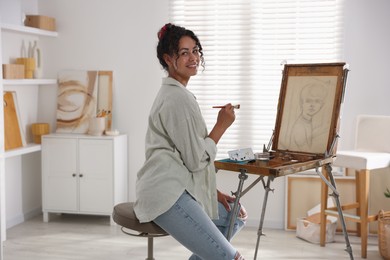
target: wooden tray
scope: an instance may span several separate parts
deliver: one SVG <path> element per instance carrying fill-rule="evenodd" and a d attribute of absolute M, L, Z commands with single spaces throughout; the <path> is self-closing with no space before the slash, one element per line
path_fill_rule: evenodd
<path fill-rule="evenodd" d="M 219 160 L 215 161 L 215 167 L 219 170 L 224 170 L 235 171 L 239 172 L 244 170 L 251 174 L 277 177 L 284 176 L 295 173 L 305 171 L 310 169 L 322 167 L 324 165 L 332 162 L 333 157 L 323 158 L 317 155 L 310 155 L 294 153 L 289 153 L 287 157 L 285 153 L 276 152 L 276 156 L 269 160 L 257 160 L 241 162 L 237 162 L 227 159 Z"/>

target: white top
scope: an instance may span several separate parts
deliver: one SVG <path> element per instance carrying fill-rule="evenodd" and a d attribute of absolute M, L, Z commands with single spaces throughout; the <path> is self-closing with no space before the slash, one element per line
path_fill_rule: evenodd
<path fill-rule="evenodd" d="M 173 78 L 163 78 L 162 85 L 156 97 L 149 116 L 145 147 L 146 151 L 146 160 L 143 166 L 137 174 L 136 193 L 137 198 L 135 204 L 134 210 L 140 222 L 149 222 L 168 210 L 186 189 L 200 204 L 212 219 L 218 218 L 216 180 L 214 162 L 217 150 L 215 142 L 209 137 L 206 125 L 195 97 L 189 90 Z"/>

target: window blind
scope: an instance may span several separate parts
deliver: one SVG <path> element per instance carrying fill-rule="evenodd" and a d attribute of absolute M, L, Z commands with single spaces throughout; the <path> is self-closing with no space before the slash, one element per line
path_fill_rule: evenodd
<path fill-rule="evenodd" d="M 223 105 L 227 103 L 240 104 L 241 108 L 236 111 L 236 120 L 219 142 L 217 158 L 227 158 L 227 151 L 237 149 L 251 147 L 255 153 L 261 151 L 264 144 L 267 145 L 272 135 L 275 126 L 277 107 L 282 76 L 283 64 L 335 62 L 342 61 L 343 53 L 343 27 L 342 16 L 343 0 L 337 0 L 174 0 L 170 0 L 170 18 L 171 22 L 194 31 L 199 38 L 204 50 L 205 70 L 200 69 L 198 75 L 192 78 L 187 86 L 196 96 L 209 130 L 213 127 L 219 110 L 210 108 L 214 105 Z"/>

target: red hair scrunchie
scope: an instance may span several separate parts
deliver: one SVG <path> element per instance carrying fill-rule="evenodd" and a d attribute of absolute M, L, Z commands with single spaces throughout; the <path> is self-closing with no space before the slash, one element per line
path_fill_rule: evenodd
<path fill-rule="evenodd" d="M 159 40 L 161 40 L 164 36 L 169 26 L 170 28 L 171 24 L 172 23 L 167 23 L 169 24 L 165 24 L 160 30 L 157 35 Z"/>

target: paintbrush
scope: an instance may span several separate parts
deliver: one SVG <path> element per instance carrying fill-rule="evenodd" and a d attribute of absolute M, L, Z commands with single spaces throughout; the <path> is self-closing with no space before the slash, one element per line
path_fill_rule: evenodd
<path fill-rule="evenodd" d="M 236 104 L 238 105 L 234 105 L 233 108 L 238 109 L 240 109 L 240 104 Z M 214 106 L 211 108 L 224 108 L 227 106 Z"/>

